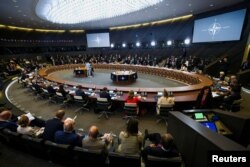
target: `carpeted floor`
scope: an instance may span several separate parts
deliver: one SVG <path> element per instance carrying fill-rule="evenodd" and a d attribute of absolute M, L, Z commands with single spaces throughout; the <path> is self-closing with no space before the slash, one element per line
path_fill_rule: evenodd
<path fill-rule="evenodd" d="M 48 104 L 48 100 L 35 100 L 32 91 L 26 88 L 22 88 L 22 86 L 16 82 L 10 88 L 8 94 L 13 104 L 26 113 L 29 112 L 38 117 L 46 120 L 50 118 L 54 117 L 54 113 L 62 107 L 58 104 Z M 126 120 L 122 119 L 125 113 L 116 110 L 107 121 L 105 118 L 98 119 L 98 114 L 94 113 L 92 107 L 89 112 L 85 111 L 81 113 L 75 113 L 74 110 L 78 108 L 75 105 L 65 108 L 66 114 L 65 118 L 69 117 L 73 118 L 76 115 L 78 115 L 76 122 L 76 129 L 81 128 L 87 130 L 91 125 L 95 125 L 99 127 L 101 132 L 108 132 L 112 131 L 114 133 L 118 135 L 121 130 L 125 130 L 126 126 Z M 149 110 L 144 116 L 139 119 L 139 128 L 142 133 L 146 128 L 150 132 L 154 132 L 165 133 L 167 129 L 164 122 L 156 123 L 157 118 L 156 117 L 155 112 Z M 154 108 L 156 106 L 148 106 Z"/>
<path fill-rule="evenodd" d="M 96 69 L 94 75 L 94 77 L 88 77 L 82 78 L 76 77 L 75 78 L 72 70 L 68 70 L 58 71 L 50 74 L 51 77 L 61 79 L 72 81 L 80 83 L 84 83 L 96 85 L 114 86 L 116 87 L 125 86 L 123 85 L 117 84 L 110 79 L 110 73 L 113 71 L 109 70 L 101 69 Z M 150 88 L 155 88 L 174 87 L 185 86 L 185 84 L 158 76 L 154 75 L 148 75 L 140 73 L 138 73 L 138 79 L 134 82 L 127 84 L 126 83 L 126 87 L 131 87 Z"/>

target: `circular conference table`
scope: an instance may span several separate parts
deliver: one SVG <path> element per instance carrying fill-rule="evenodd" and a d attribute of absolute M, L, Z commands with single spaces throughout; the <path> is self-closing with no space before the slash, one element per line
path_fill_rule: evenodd
<path fill-rule="evenodd" d="M 74 72 L 75 77 L 87 77 L 87 70 L 85 66 L 83 67 L 79 67 L 74 69 L 73 74 Z"/>
<path fill-rule="evenodd" d="M 120 71 L 115 71 L 111 73 L 111 80 L 118 83 L 131 82 L 135 81 L 136 80 L 138 76 L 137 77 L 137 72 L 131 71 L 122 71 L 118 70 Z"/>
<path fill-rule="evenodd" d="M 211 86 L 213 83 L 213 81 L 205 75 L 177 70 L 160 67 L 145 66 L 139 65 L 114 64 L 93 64 L 93 67 L 97 69 L 103 69 L 117 71 L 122 71 L 125 69 L 129 71 L 135 71 L 141 73 L 153 75 L 157 75 L 163 78 L 168 79 L 174 80 L 182 83 L 186 86 L 174 87 L 155 88 L 153 87 L 144 88 L 134 87 L 121 87 L 102 85 L 95 85 L 88 83 L 82 83 L 61 79 L 53 77 L 49 74 L 57 71 L 68 70 L 77 68 L 81 67 L 85 67 L 84 65 L 76 64 L 68 64 L 70 65 L 50 66 L 40 69 L 38 74 L 46 80 L 57 83 L 61 84 L 65 84 L 71 86 L 75 86 L 80 85 L 86 89 L 91 89 L 100 90 L 104 88 L 102 87 L 107 87 L 108 90 L 115 90 L 123 93 L 124 94 L 115 100 L 122 101 L 126 100 L 127 93 L 131 90 L 136 92 L 140 89 L 140 92 L 147 92 L 147 97 L 142 99 L 143 102 L 156 102 L 156 96 L 158 92 L 162 92 L 164 88 L 168 90 L 168 91 L 172 92 L 175 98 L 175 102 L 193 102 L 196 100 L 197 96 L 201 89 L 205 86 Z"/>

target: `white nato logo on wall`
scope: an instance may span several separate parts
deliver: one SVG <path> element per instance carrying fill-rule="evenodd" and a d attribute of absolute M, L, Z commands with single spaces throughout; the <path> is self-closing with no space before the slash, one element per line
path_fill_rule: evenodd
<path fill-rule="evenodd" d="M 208 29 L 205 29 L 201 31 L 206 31 L 210 34 L 208 35 L 211 35 L 211 37 L 213 40 L 215 36 L 225 29 L 230 28 L 230 26 L 221 26 L 221 24 L 216 21 L 216 18 L 214 22 L 214 23 L 210 25 Z"/>
<path fill-rule="evenodd" d="M 74 24 L 87 22 L 92 21 L 96 21 L 120 16 L 141 10 L 150 7 L 159 3 L 164 0 L 39 0 L 36 7 L 36 12 L 38 16 L 46 20 L 50 21 L 54 23 L 65 24 Z"/>

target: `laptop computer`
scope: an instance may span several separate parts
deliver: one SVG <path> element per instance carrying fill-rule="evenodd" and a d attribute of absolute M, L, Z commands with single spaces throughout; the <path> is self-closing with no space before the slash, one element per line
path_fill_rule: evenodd
<path fill-rule="evenodd" d="M 199 113 L 194 113 L 194 119 L 199 122 L 206 121 L 208 121 L 206 116 L 202 113 L 201 112 Z"/>
<path fill-rule="evenodd" d="M 217 128 L 214 122 L 201 122 L 202 125 L 208 128 L 214 132 L 217 132 Z"/>

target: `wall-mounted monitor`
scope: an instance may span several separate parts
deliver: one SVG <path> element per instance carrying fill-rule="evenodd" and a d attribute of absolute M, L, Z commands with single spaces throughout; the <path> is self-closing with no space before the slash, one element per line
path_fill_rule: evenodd
<path fill-rule="evenodd" d="M 195 20 L 194 23 L 193 37 L 192 41 L 193 43 L 208 42 L 232 41 L 239 40 L 240 40 L 241 35 L 244 22 L 246 13 L 246 9 L 243 9 L 235 11 L 226 13 L 214 16 Z"/>
<path fill-rule="evenodd" d="M 109 32 L 105 32 L 103 33 L 88 33 L 86 34 L 87 40 L 87 44 L 88 48 L 93 48 L 106 47 L 110 47 L 110 39 Z"/>

